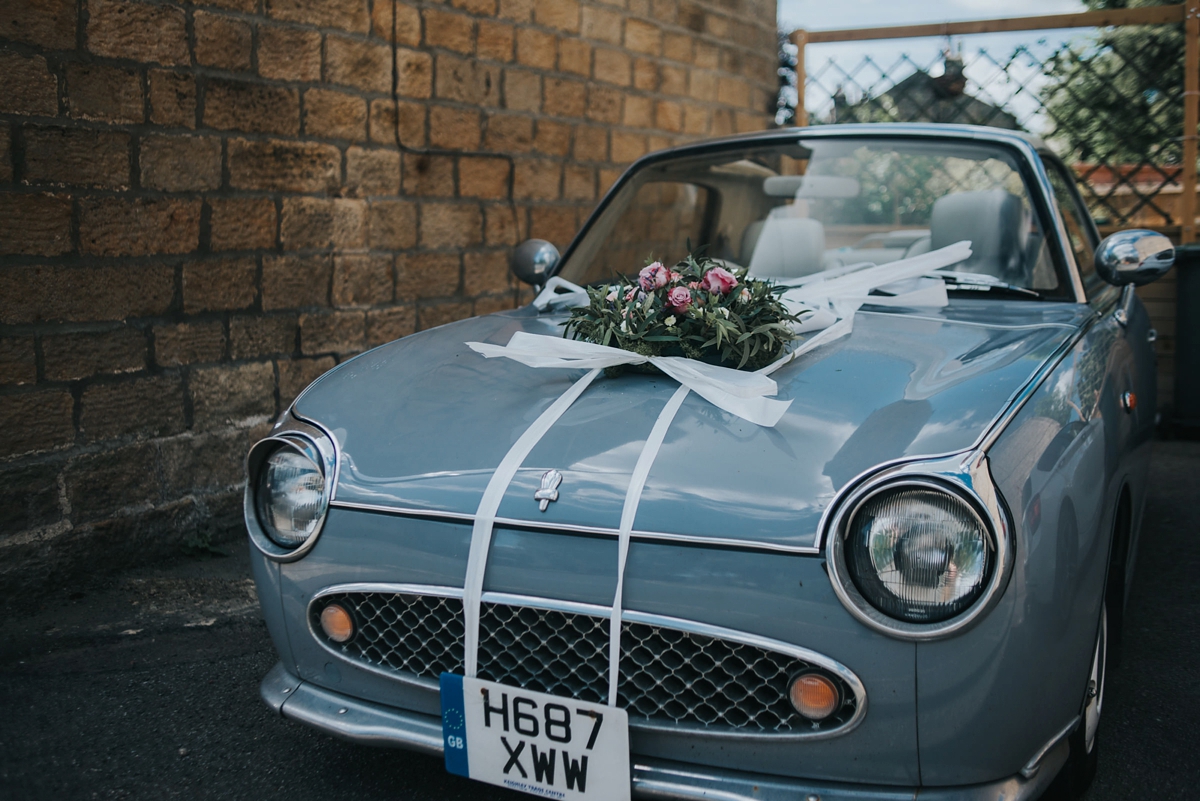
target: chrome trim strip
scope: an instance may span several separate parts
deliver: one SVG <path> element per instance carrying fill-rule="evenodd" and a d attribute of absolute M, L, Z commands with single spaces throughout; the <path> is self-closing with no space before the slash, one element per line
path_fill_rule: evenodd
<path fill-rule="evenodd" d="M 634 530 L 630 535 L 635 540 L 675 542 L 694 545 L 811 555 L 819 553 L 819 547 L 803 545 L 794 546 L 768 542 L 672 533 Z M 443 519 L 465 522 L 474 522 L 474 514 L 423 509 L 411 507 L 398 507 L 342 501 L 332 502 L 331 507 L 405 517 Z M 618 538 L 618 529 L 598 526 L 587 526 L 510 518 L 496 518 L 495 523 L 500 526 L 564 532 Z"/>
<path fill-rule="evenodd" d="M 494 592 L 483 592 L 480 602 L 507 606 L 526 607 L 576 614 L 599 617 L 608 617 L 611 613 L 611 607 L 602 605 L 553 599 L 517 594 Z"/>
<path fill-rule="evenodd" d="M 878 473 L 839 500 L 836 512 L 830 522 L 826 544 L 827 566 L 831 585 L 840 602 L 854 617 L 869 628 L 897 639 L 913 641 L 931 641 L 957 635 L 970 627 L 997 603 L 1011 576 L 1014 559 L 1012 535 L 1006 515 L 1000 507 L 998 494 L 983 451 L 975 451 L 962 456 L 937 462 L 923 462 L 898 466 Z M 863 501 L 886 488 L 916 486 L 957 495 L 986 520 L 996 559 L 992 574 L 982 595 L 972 606 L 950 620 L 928 624 L 916 624 L 894 619 L 877 610 L 860 593 L 848 574 L 842 549 L 846 526 Z"/>
<path fill-rule="evenodd" d="M 308 427 L 318 432 L 328 440 L 328 444 L 332 451 L 332 471 L 333 479 L 330 502 L 336 500 L 337 489 L 340 482 L 342 455 L 340 446 L 336 438 L 318 422 L 304 417 L 295 412 L 294 407 L 289 407 L 290 414 L 284 414 L 272 429 L 272 435 L 278 430 L 288 430 L 294 428 Z M 290 419 L 292 424 L 287 424 Z"/>
<path fill-rule="evenodd" d="M 952 459 L 970 453 L 970 449 L 926 456 L 900 457 L 877 464 L 861 472 L 845 483 L 822 513 L 815 537 L 814 548 L 819 552 L 822 542 L 827 540 L 826 534 L 829 530 L 830 522 L 834 514 L 861 483 L 874 475 L 896 468 L 916 463 L 922 463 L 928 461 Z"/>
<path fill-rule="evenodd" d="M 856 706 L 854 715 L 843 725 L 828 730 L 791 733 L 726 731 L 690 724 L 669 724 L 631 719 L 631 728 L 685 736 L 699 736 L 729 740 L 768 740 L 772 742 L 808 741 L 832 738 L 848 733 L 858 726 L 866 715 L 868 701 L 865 687 L 855 673 L 836 660 L 803 647 L 766 637 L 690 620 L 624 609 L 621 616 L 623 622 L 638 623 L 725 640 L 789 656 L 825 669 L 841 678 L 855 694 Z M 409 675 L 353 659 L 331 647 L 312 626 L 312 607 L 323 597 L 351 592 L 390 592 L 404 594 L 423 594 L 449 598 L 462 598 L 462 588 L 439 585 L 376 583 L 348 583 L 325 588 L 313 595 L 306 607 L 306 617 L 310 634 L 325 651 L 360 669 L 414 686 L 434 691 L 440 688 L 437 680 Z M 480 600 L 485 603 L 520 606 L 605 618 L 612 614 L 609 606 L 509 593 L 485 592 Z"/>
<path fill-rule="evenodd" d="M 1042 746 L 1020 771 L 1020 775 L 1027 779 L 1033 778 L 1039 772 L 1043 759 L 1053 748 L 1072 734 L 1080 724 L 1080 716 L 1077 715 L 1060 731 Z"/>
<path fill-rule="evenodd" d="M 1052 189 L 1048 170 L 1039 151 L 1035 148 L 1029 147 L 1034 157 L 1029 160 L 1038 179 L 1037 183 L 1046 207 L 1049 211 L 1055 230 L 1059 254 L 1067 271 L 1077 303 L 1084 304 L 1088 302 L 1073 250 L 1069 247 L 1069 243 L 1062 212 Z"/>
<path fill-rule="evenodd" d="M 619 535 L 618 529 L 598 526 L 589 526 L 574 524 L 559 524 L 543 521 L 497 517 L 494 522 L 496 526 L 502 526 L 562 531 L 572 533 L 608 536 L 615 538 Z"/>
<path fill-rule="evenodd" d="M 375 504 L 370 504 L 335 500 L 330 504 L 333 507 L 356 511 L 374 512 L 407 517 L 446 519 L 467 522 L 473 522 L 475 515 L 471 513 L 463 513 L 438 510 L 421 509 L 414 507 L 397 507 Z"/>
<path fill-rule="evenodd" d="M 818 547 L 803 545 L 792 546 L 760 541 L 742 540 L 731 538 L 706 537 L 697 535 L 687 535 L 634 530 L 631 535 L 634 540 L 674 542 L 693 545 L 804 555 L 816 555 L 821 551 Z"/>
<path fill-rule="evenodd" d="M 313 595 L 309 603 L 309 607 L 318 599 L 335 594 L 358 593 L 384 593 L 420 595 L 449 598 L 463 598 L 463 588 L 444 585 L 432 585 L 400 583 L 360 582 L 335 585 L 324 588 Z"/>

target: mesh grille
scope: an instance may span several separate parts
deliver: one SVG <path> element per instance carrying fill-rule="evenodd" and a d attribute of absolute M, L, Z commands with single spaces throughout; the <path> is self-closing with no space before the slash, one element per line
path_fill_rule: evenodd
<path fill-rule="evenodd" d="M 796 674 L 817 669 L 803 660 L 757 647 L 653 625 L 625 622 L 622 631 L 618 702 L 634 719 L 769 733 L 829 731 L 851 720 L 857 704 L 853 691 L 839 677 L 820 671 L 838 684 L 843 702 L 837 713 L 818 724 L 795 713 L 787 698 L 788 683 Z M 592 702 L 603 702 L 607 695 L 608 618 L 488 603 L 481 605 L 478 677 L 536 691 Z M 462 602 L 458 599 L 390 593 L 353 593 L 328 596 L 311 608 L 311 630 L 330 647 L 348 657 L 400 673 L 436 680 L 441 672 L 463 672 Z M 338 644 L 324 638 L 319 625 L 319 610 L 329 601 L 343 602 L 355 616 L 358 633 L 350 643 Z"/>
<path fill-rule="evenodd" d="M 478 677 L 541 692 L 592 702 L 602 702 L 607 698 L 609 621 L 605 618 L 543 610 L 529 607 L 481 604 Z"/>
<path fill-rule="evenodd" d="M 329 598 L 346 604 L 352 613 L 358 633 L 348 644 L 337 644 L 325 639 L 329 645 L 346 654 L 371 664 L 419 676 L 437 678 L 442 672 L 461 673 L 463 668 L 464 636 L 461 600 L 431 596 L 383 593 L 352 593 Z M 322 607 L 313 607 L 312 631 L 320 633 L 319 611 Z"/>

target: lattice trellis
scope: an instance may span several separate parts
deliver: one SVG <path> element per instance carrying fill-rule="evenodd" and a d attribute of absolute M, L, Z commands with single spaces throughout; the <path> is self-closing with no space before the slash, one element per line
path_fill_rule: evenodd
<path fill-rule="evenodd" d="M 1178 200 L 1181 191 L 1182 159 L 1180 132 L 1184 94 L 1182 75 L 1147 75 L 1144 53 L 1135 58 L 1129 50 L 1137 46 L 1138 37 L 1078 36 L 1064 41 L 1039 38 L 1000 54 L 985 47 L 961 48 L 953 56 L 941 51 L 946 39 L 918 40 L 917 49 L 884 63 L 868 54 L 850 63 L 836 57 L 822 56 L 817 48 L 807 52 L 804 100 L 809 124 L 892 121 L 979 124 L 1030 131 L 1042 137 L 1078 174 L 1084 195 L 1097 221 L 1105 228 L 1140 226 L 1167 228 L 1180 224 Z M 1077 95 L 1086 82 L 1090 103 Z M 1095 136 L 1099 126 L 1108 126 L 1107 136 Z"/>

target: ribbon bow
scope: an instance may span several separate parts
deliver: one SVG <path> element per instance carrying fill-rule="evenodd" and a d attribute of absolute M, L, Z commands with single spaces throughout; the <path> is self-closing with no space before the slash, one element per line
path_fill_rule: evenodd
<path fill-rule="evenodd" d="M 539 368 L 598 369 L 623 365 L 652 364 L 668 376 L 719 408 L 758 425 L 773 427 L 787 410 L 791 402 L 768 399 L 778 391 L 777 383 L 762 372 L 750 372 L 712 365 L 683 357 L 667 357 L 647 356 L 603 345 L 517 331 L 505 346 L 474 342 L 465 343 L 473 350 L 488 358 L 505 357 L 529 366 Z"/>
<path fill-rule="evenodd" d="M 760 426 L 773 427 L 786 412 L 792 401 L 771 400 L 779 388 L 769 374 L 805 353 L 852 332 L 853 312 L 865 302 L 887 305 L 946 306 L 945 286 L 940 280 L 893 297 L 868 296 L 872 289 L 923 276 L 966 259 L 971 255 L 970 242 L 961 242 L 929 253 L 883 265 L 859 265 L 806 278 L 783 294 L 783 301 L 796 312 L 806 313 L 805 319 L 794 328 L 799 333 L 820 332 L 763 369 L 753 372 L 712 365 L 683 357 L 645 356 L 634 352 L 587 342 L 517 331 L 505 346 L 476 342 L 466 343 L 472 350 L 488 358 L 505 357 L 534 368 L 599 369 L 624 365 L 651 364 L 674 380 L 721 409 Z"/>
<path fill-rule="evenodd" d="M 474 342 L 465 344 L 487 358 L 506 357 L 535 368 L 588 369 L 587 373 L 541 413 L 512 446 L 488 482 L 475 515 L 464 583 L 464 674 L 470 678 L 477 675 L 480 613 L 488 553 L 499 505 L 517 471 L 541 439 L 605 367 L 650 363 L 681 384 L 661 411 L 635 465 L 626 494 L 619 528 L 617 585 L 610 615 L 608 704 L 617 705 L 623 584 L 629 543 L 642 491 L 667 431 L 688 393 L 693 391 L 717 407 L 760 426 L 773 427 L 792 403 L 768 398 L 779 389 L 769 374 L 793 359 L 852 331 L 854 309 L 868 300 L 870 289 L 921 276 L 969 257 L 969 243 L 960 243 L 929 254 L 881 266 L 855 265 L 802 280 L 782 297 L 806 318 L 796 327 L 797 333 L 816 332 L 811 337 L 772 364 L 756 372 L 746 372 L 679 357 L 649 357 L 616 348 L 557 337 L 515 332 L 506 346 Z M 946 305 L 945 287 L 919 287 L 889 298 L 892 303 L 908 305 Z M 551 279 L 537 306 L 544 309 L 552 303 L 558 287 L 566 287 L 574 300 L 586 299 L 587 291 L 559 279 Z M 556 470 L 543 475 L 542 489 L 534 495 L 543 510 L 557 495 Z M 870 295 L 869 302 L 876 303 L 883 299 Z"/>

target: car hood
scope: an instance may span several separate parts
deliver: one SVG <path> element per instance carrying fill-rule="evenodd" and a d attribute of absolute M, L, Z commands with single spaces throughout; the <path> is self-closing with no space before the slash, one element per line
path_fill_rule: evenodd
<path fill-rule="evenodd" d="M 775 372 L 779 398 L 793 403 L 775 428 L 762 428 L 720 410 L 692 393 L 676 416 L 646 482 L 634 529 L 790 547 L 813 545 L 821 514 L 844 484 L 875 465 L 897 458 L 953 452 L 971 447 L 1045 361 L 1076 331 L 1090 312 L 1083 305 L 1000 301 L 956 301 L 940 311 L 860 310 L 851 335 L 815 351 Z M 539 315 L 528 308 L 467 320 L 409 336 L 354 358 L 318 379 L 295 403 L 293 413 L 325 428 L 337 439 L 340 455 L 334 502 L 392 509 L 473 515 L 489 478 L 510 447 L 540 413 L 584 373 L 580 370 L 534 369 L 503 358 L 486 359 L 466 347 L 469 340 L 505 344 L 515 331 L 561 336 L 563 315 Z M 664 376 L 631 374 L 596 380 L 533 449 L 502 500 L 499 517 L 565 527 L 617 528 L 630 475 L 656 417 L 678 385 Z M 564 476 L 558 499 L 543 513 L 534 497 L 544 471 L 554 468 Z"/>

